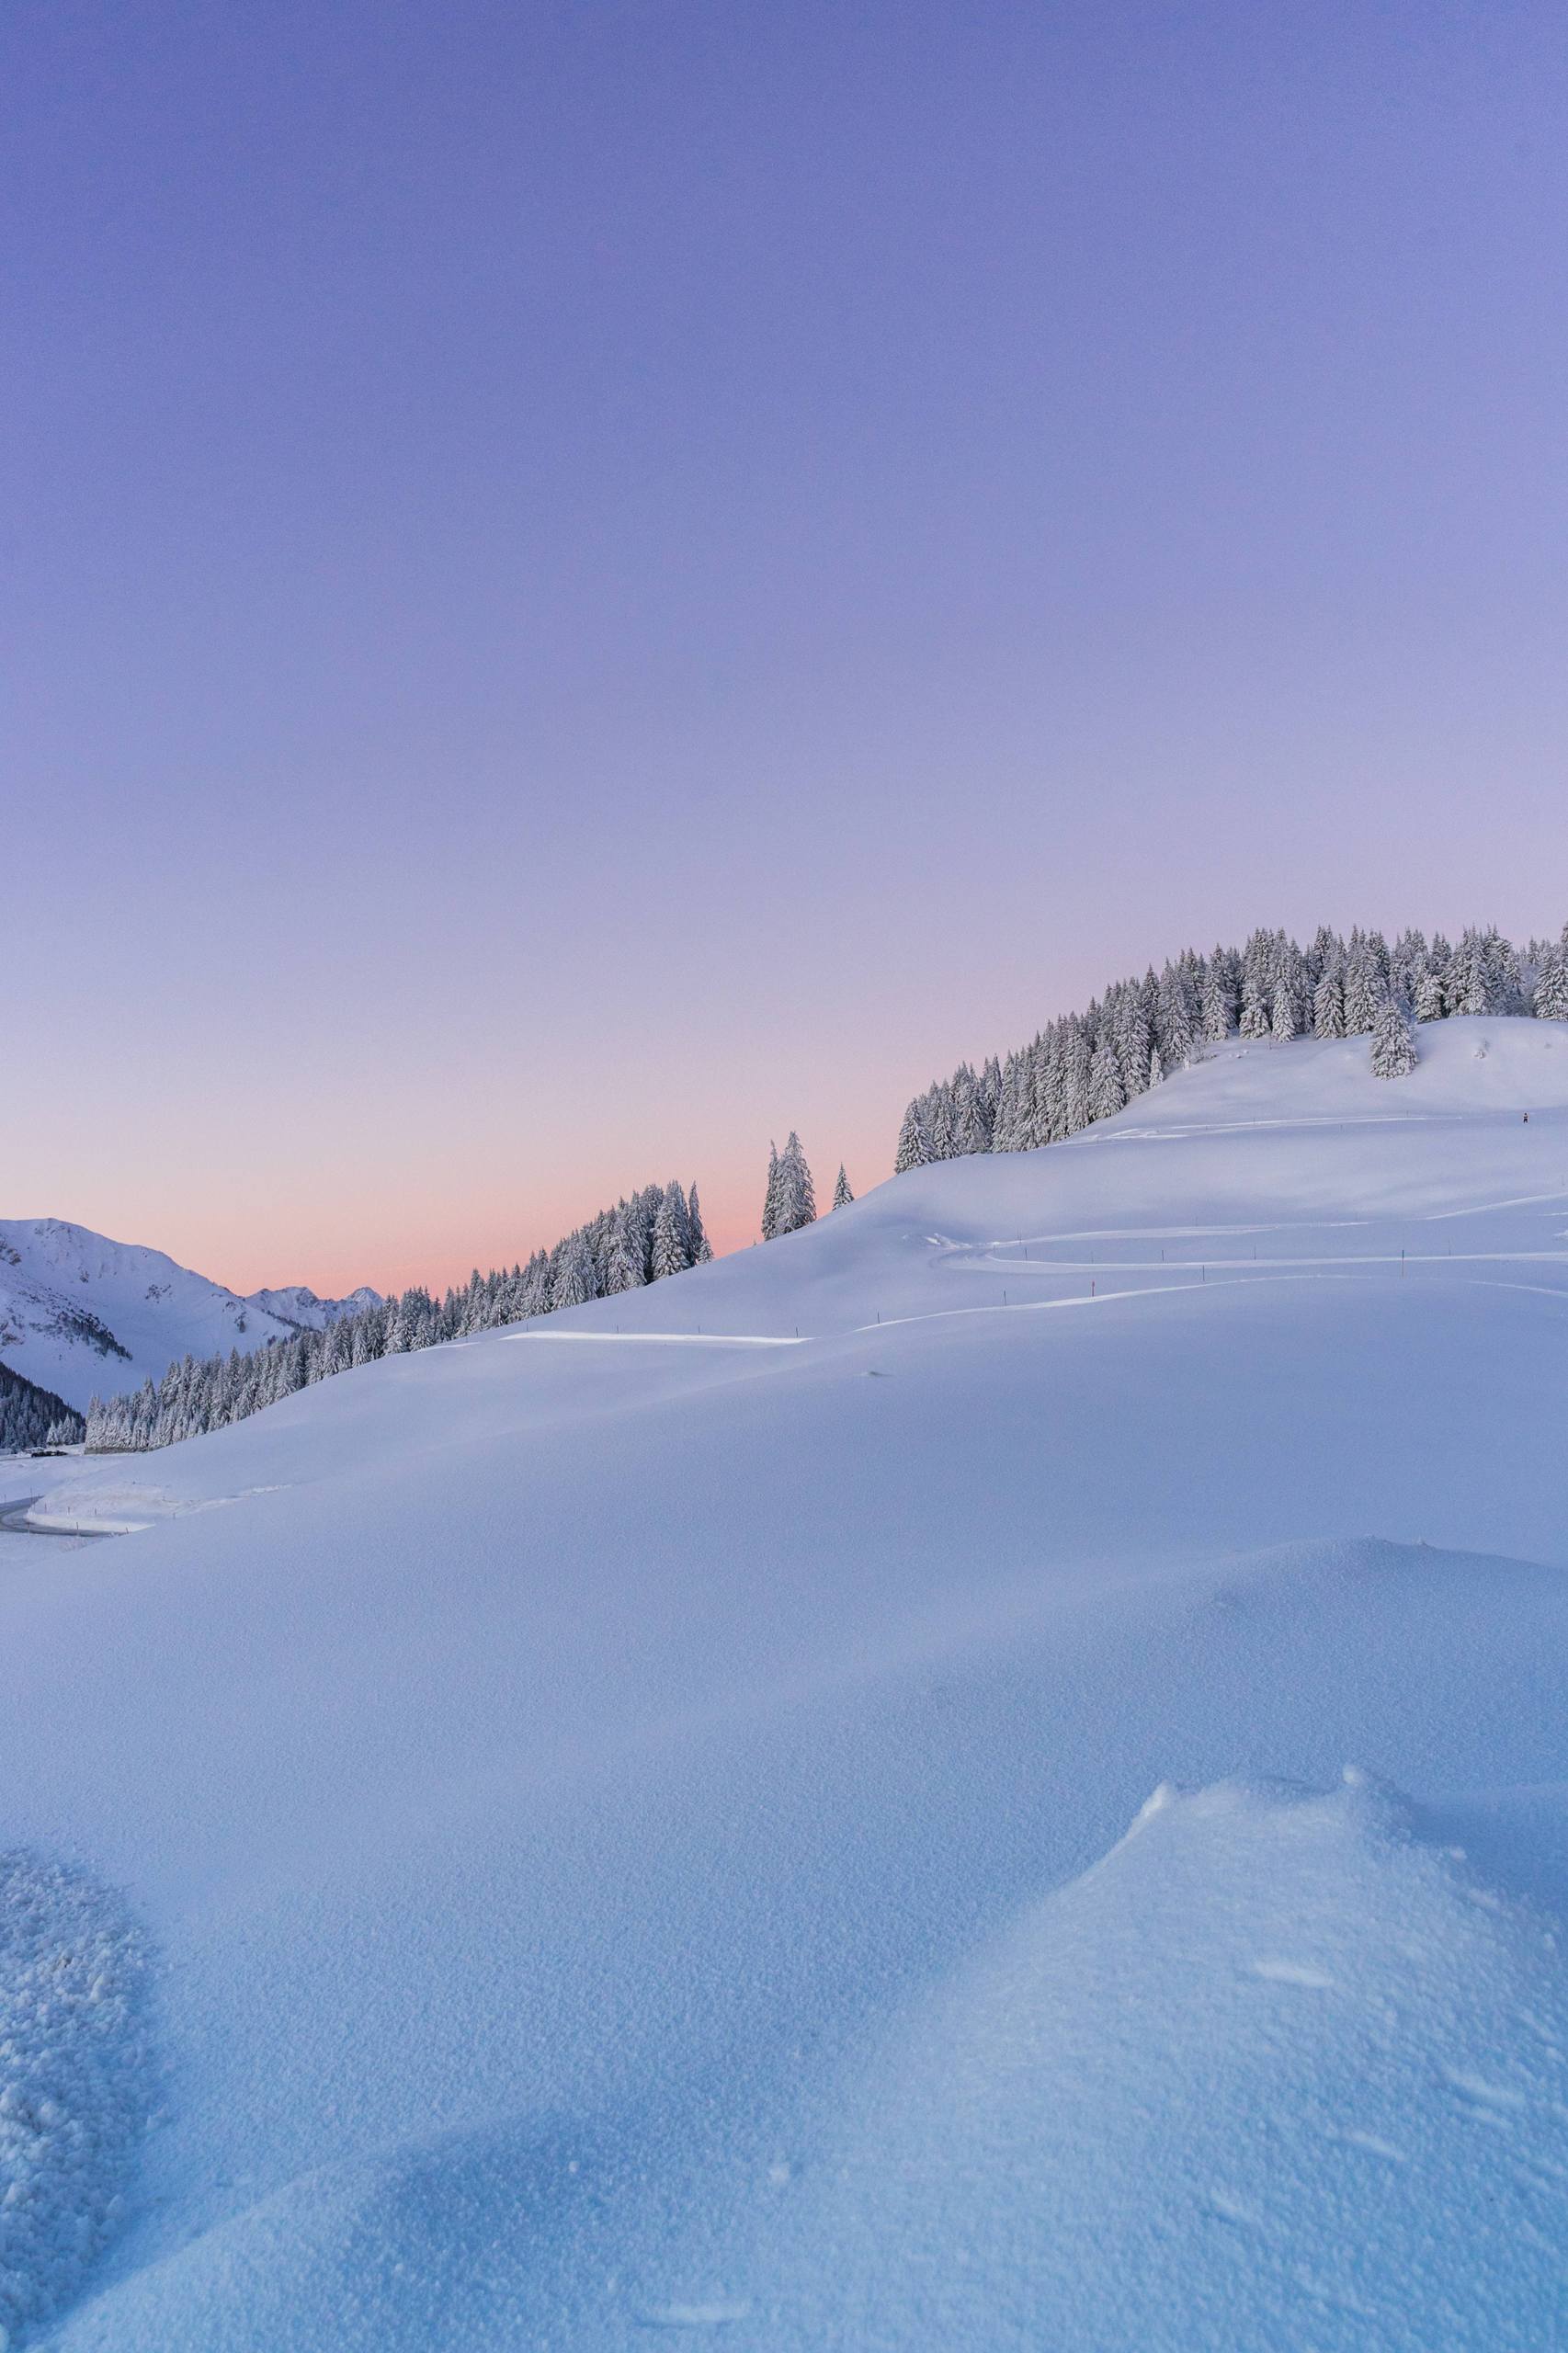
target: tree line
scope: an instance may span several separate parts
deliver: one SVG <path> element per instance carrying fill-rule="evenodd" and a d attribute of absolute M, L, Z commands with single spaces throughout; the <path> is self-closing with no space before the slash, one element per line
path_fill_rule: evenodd
<path fill-rule="evenodd" d="M 29 1449 L 79 1444 L 85 1435 L 84 1418 L 62 1399 L 0 1363 L 0 1454 L 24 1452 Z"/>
<path fill-rule="evenodd" d="M 1409 929 L 1390 945 L 1380 931 L 1319 929 L 1305 949 L 1283 931 L 1255 930 L 1242 949 L 1217 946 L 1207 958 L 1189 949 L 1155 972 L 1113 983 L 1085 1010 L 1049 1023 L 1028 1045 L 936 1083 L 908 1106 L 898 1137 L 894 1172 L 973 1153 L 1028 1150 L 1065 1139 L 1116 1111 L 1211 1046 L 1235 1035 L 1251 1041 L 1368 1037 L 1373 1072 L 1395 1079 L 1416 1067 L 1415 1025 L 1458 1015 L 1519 1015 L 1568 1021 L 1568 924 L 1558 940 L 1531 939 L 1520 952 L 1494 927 L 1466 930 L 1457 944 Z M 479 1274 L 438 1302 L 421 1287 L 244 1356 L 187 1358 L 137 1391 L 90 1403 L 85 1427 L 88 1449 L 151 1449 L 227 1425 L 340 1370 L 632 1290 L 711 1258 L 696 1190 L 675 1183 L 644 1188 L 517 1267 Z M 771 1146 L 760 1229 L 765 1243 L 800 1230 L 817 1218 L 814 1182 L 798 1135 L 791 1131 L 782 1152 Z M 831 1204 L 835 1211 L 854 1199 L 841 1165 Z"/>
<path fill-rule="evenodd" d="M 1281 931 L 1256 930 L 1242 949 L 1217 946 L 1207 958 L 1188 949 L 1156 972 L 1112 983 L 1087 1008 L 1048 1024 L 1028 1045 L 974 1068 L 967 1063 L 910 1102 L 898 1134 L 895 1172 L 981 1151 L 1025 1151 L 1063 1140 L 1115 1112 L 1210 1046 L 1233 1036 L 1254 1041 L 1369 1037 L 1372 1072 L 1388 1079 L 1408 1074 L 1417 1062 L 1415 1025 L 1460 1015 L 1527 1015 L 1568 1021 L 1568 930 L 1558 940 L 1532 939 L 1520 952 L 1494 927 L 1466 930 L 1457 944 L 1410 928 L 1390 945 L 1381 932 L 1353 929 L 1347 939 L 1324 926 L 1305 949 Z"/>
<path fill-rule="evenodd" d="M 467 1285 L 437 1298 L 421 1286 L 336 1320 L 322 1331 L 305 1330 L 242 1357 L 237 1349 L 200 1360 L 187 1355 L 155 1382 L 149 1377 L 140 1389 L 90 1403 L 85 1429 L 88 1451 L 151 1449 L 227 1426 L 320 1381 L 381 1357 L 414 1351 L 643 1286 L 712 1258 L 696 1189 L 674 1182 L 646 1187 L 509 1270 L 473 1271 Z"/>

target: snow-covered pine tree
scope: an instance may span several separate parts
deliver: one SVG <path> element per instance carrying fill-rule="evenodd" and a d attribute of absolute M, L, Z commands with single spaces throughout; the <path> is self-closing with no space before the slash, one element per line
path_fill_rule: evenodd
<path fill-rule="evenodd" d="M 1429 950 L 1422 961 L 1415 980 L 1413 997 L 1413 1013 L 1418 1022 L 1435 1021 L 1443 1017 L 1445 1009 L 1445 991 L 1446 959 L 1440 965 L 1435 959 L 1434 951 Z"/>
<path fill-rule="evenodd" d="M 1203 1035 L 1210 1043 L 1222 1043 L 1235 1028 L 1238 1013 L 1237 994 L 1232 975 L 1228 952 L 1217 944 L 1207 964 L 1202 986 L 1201 1009 Z"/>
<path fill-rule="evenodd" d="M 1416 1048 L 1403 1000 L 1396 989 L 1390 986 L 1383 994 L 1374 1017 L 1370 1059 L 1371 1073 L 1382 1078 L 1399 1078 L 1412 1074 L 1417 1066 Z"/>
<path fill-rule="evenodd" d="M 710 1263 L 714 1256 L 706 1233 L 701 1215 L 697 1187 L 693 1182 L 687 1192 L 687 1225 L 692 1264 L 699 1265 Z"/>
<path fill-rule="evenodd" d="M 615 1217 L 607 1256 L 605 1287 L 608 1295 L 618 1296 L 643 1284 L 642 1252 L 635 1246 L 629 1232 L 624 1204 Z"/>
<path fill-rule="evenodd" d="M 1182 966 L 1167 963 L 1161 976 L 1154 1040 L 1160 1055 L 1163 1073 L 1178 1069 L 1190 1060 L 1196 1042 L 1198 1022 L 1189 979 Z M 1151 1084 L 1155 1083 L 1151 1070 Z"/>
<path fill-rule="evenodd" d="M 834 1211 L 849 1205 L 855 1198 L 850 1188 L 844 1165 L 840 1164 L 835 1182 L 832 1205 Z"/>
<path fill-rule="evenodd" d="M 761 1222 L 761 1237 L 764 1242 L 773 1239 L 778 1230 L 777 1221 L 779 1177 L 779 1158 L 775 1142 L 770 1142 L 768 1165 Z"/>
<path fill-rule="evenodd" d="M 1470 928 L 1462 936 L 1454 958 L 1454 979 L 1458 998 L 1454 1010 L 1462 1016 L 1483 1016 L 1497 1013 L 1497 978 L 1485 936 L 1479 929 Z"/>
<path fill-rule="evenodd" d="M 1145 985 L 1152 993 L 1158 990 L 1151 970 L 1145 984 L 1129 983 L 1112 1011 L 1112 1036 L 1122 1083 L 1128 1099 L 1146 1090 L 1153 1034 L 1145 1001 Z"/>
<path fill-rule="evenodd" d="M 585 1235 L 580 1229 L 567 1238 L 562 1246 L 560 1260 L 552 1281 L 551 1304 L 552 1311 L 581 1305 L 597 1296 L 596 1270 Z"/>
<path fill-rule="evenodd" d="M 1344 1017 L 1346 1036 L 1369 1034 L 1374 1027 L 1383 986 L 1376 958 L 1369 938 L 1355 927 L 1347 949 L 1344 986 Z"/>
<path fill-rule="evenodd" d="M 1342 961 L 1336 951 L 1325 962 L 1313 994 L 1313 1035 L 1321 1040 L 1336 1040 L 1345 1036 L 1345 1017 Z"/>
<path fill-rule="evenodd" d="M 661 1279 L 687 1269 L 690 1263 L 685 1232 L 684 1198 L 676 1185 L 666 1188 L 655 1218 L 653 1249 L 653 1271 L 654 1279 Z"/>
<path fill-rule="evenodd" d="M 791 1130 L 778 1165 L 778 1193 L 776 1231 L 780 1235 L 796 1231 L 815 1221 L 816 1210 L 812 1176 L 797 1134 Z"/>
<path fill-rule="evenodd" d="M 1568 1020 L 1568 949 L 1561 945 L 1547 949 L 1540 968 L 1534 994 L 1533 1010 L 1537 1017 L 1557 1020 Z"/>
<path fill-rule="evenodd" d="M 1107 1033 L 1096 1045 L 1092 1058 L 1089 1092 L 1090 1118 L 1097 1120 L 1111 1116 L 1124 1107 L 1127 1097 L 1114 1045 Z"/>
<path fill-rule="evenodd" d="M 917 1097 L 908 1107 L 902 1125 L 895 1155 L 894 1174 L 901 1174 L 929 1164 L 935 1157 L 926 1128 L 920 1101 Z"/>
<path fill-rule="evenodd" d="M 1019 1051 L 1007 1055 L 1002 1073 L 996 1114 L 993 1128 L 992 1149 L 995 1152 L 1015 1152 L 1028 1147 L 1029 1116 L 1032 1112 L 1032 1086 L 1027 1100 L 1024 1092 L 1024 1075 L 1030 1068 L 1028 1057 Z"/>
<path fill-rule="evenodd" d="M 1261 1041 L 1270 1035 L 1274 952 L 1273 936 L 1261 930 L 1255 930 L 1246 943 L 1242 964 L 1240 1035 L 1250 1041 Z"/>
<path fill-rule="evenodd" d="M 1039 1149 L 1063 1133 L 1065 1076 L 1064 1037 L 1059 1025 L 1053 1024 L 1035 1039 L 1029 1049 L 1019 1056 L 1019 1126 L 1017 1149 Z"/>

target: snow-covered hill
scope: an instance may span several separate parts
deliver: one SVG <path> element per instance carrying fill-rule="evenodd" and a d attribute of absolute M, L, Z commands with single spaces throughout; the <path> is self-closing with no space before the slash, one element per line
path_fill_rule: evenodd
<path fill-rule="evenodd" d="M 107 1396 L 157 1377 L 187 1353 L 201 1358 L 237 1347 L 244 1354 L 308 1323 L 319 1328 L 338 1314 L 373 1302 L 375 1294 L 360 1290 L 343 1302 L 321 1302 L 301 1286 L 243 1298 L 153 1249 L 117 1242 L 61 1220 L 0 1221 L 0 1360 L 39 1385 L 54 1391 L 81 1410 L 95 1392 Z"/>
<path fill-rule="evenodd" d="M 772 2348 L 1392 2348 L 1545 2347 L 1560 2338 L 1568 2208 L 1568 1491 L 1560 1473 L 1568 1331 L 1568 1028 L 1458 1018 L 1426 1030 L 1413 1079 L 1372 1081 L 1363 1044 L 1226 1049 L 1069 1144 L 919 1170 L 797 1235 L 564 1317 L 342 1374 L 237 1427 L 153 1457 L 40 1465 L 37 1518 L 142 1528 L 95 1546 L 0 1534 L 2 1844 L 89 1870 L 0 1955 L 0 2013 L 66 1900 L 97 1922 L 121 2023 L 86 2046 L 74 2012 L 20 2049 L 35 2120 L 51 2050 L 65 2090 L 28 2146 L 38 2205 L 17 2313 L 79 2297 L 51 2342 L 74 2353 L 640 2347 L 651 2329 Z M 153 2065 L 165 2116 L 132 2169 L 126 2137 Z M 115 2194 L 131 2221 L 81 2289 Z M 128 1916 L 157 1956 L 147 2010 Z"/>

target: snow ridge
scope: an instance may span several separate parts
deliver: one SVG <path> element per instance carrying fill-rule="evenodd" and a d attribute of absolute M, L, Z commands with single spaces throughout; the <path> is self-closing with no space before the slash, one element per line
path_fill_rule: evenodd
<path fill-rule="evenodd" d="M 144 2006 L 149 1958 L 144 1938 L 116 1894 L 86 1875 L 26 1852 L 0 1854 L 0 2349 L 18 2345 L 24 2333 L 53 2315 L 79 2290 L 90 2265 L 115 2234 L 123 2215 L 126 2186 L 147 2115 L 152 2070 Z"/>

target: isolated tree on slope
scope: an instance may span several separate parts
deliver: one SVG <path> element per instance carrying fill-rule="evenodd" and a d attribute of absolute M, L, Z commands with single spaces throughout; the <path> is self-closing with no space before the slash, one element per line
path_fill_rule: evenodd
<path fill-rule="evenodd" d="M 838 1171 L 835 1188 L 832 1208 L 835 1211 L 851 1204 L 854 1198 L 846 1177 L 845 1166 L 841 1164 Z"/>
<path fill-rule="evenodd" d="M 797 1134 L 791 1131 L 778 1163 L 778 1199 L 775 1230 L 779 1235 L 796 1231 L 816 1220 L 816 1208 L 812 1176 Z"/>
<path fill-rule="evenodd" d="M 1383 996 L 1375 1015 L 1372 1032 L 1371 1072 L 1381 1078 L 1397 1078 L 1411 1074 L 1417 1066 L 1417 1053 L 1409 1020 L 1403 1000 L 1395 990 L 1390 989 Z"/>

